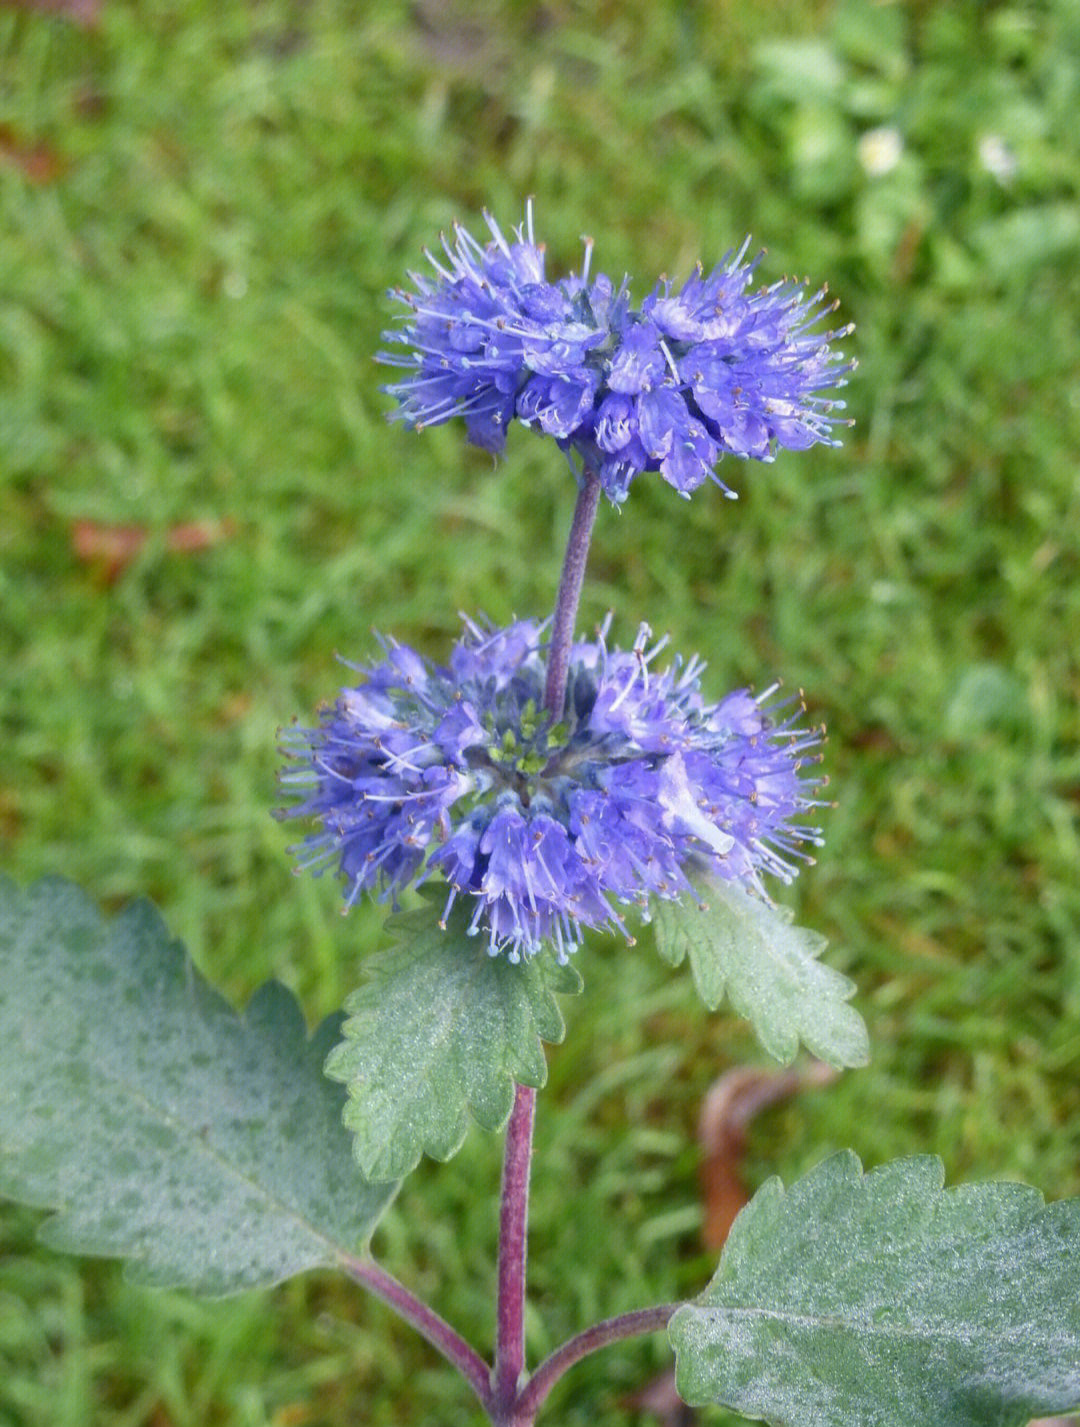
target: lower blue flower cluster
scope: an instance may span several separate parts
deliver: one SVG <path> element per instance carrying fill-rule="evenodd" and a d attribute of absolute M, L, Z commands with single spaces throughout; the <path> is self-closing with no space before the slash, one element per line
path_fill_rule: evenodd
<path fill-rule="evenodd" d="M 447 883 L 446 913 L 459 897 L 471 899 L 470 931 L 487 936 L 488 950 L 516 961 L 550 943 L 562 962 L 581 944 L 586 927 L 625 928 L 619 905 L 646 909 L 650 899 L 695 895 L 688 876 L 696 870 L 742 882 L 763 895 L 762 872 L 789 881 L 820 833 L 793 820 L 819 804 L 813 794 L 823 781 L 801 771 L 817 761 L 821 730 L 797 726 L 802 707 L 777 723 L 756 697 L 741 689 L 710 705 L 700 697 L 700 660 L 652 669 L 667 639 L 652 644 L 645 624 L 630 651 L 607 647 L 607 622 L 594 640 L 573 645 L 563 714 L 558 720 L 544 710 L 545 666 L 544 626 L 531 620 L 491 629 L 468 620 L 445 668 L 434 666 L 406 646 L 385 639 L 383 662 L 355 671 L 364 677 L 322 712 L 319 726 L 285 731 L 283 787 L 298 802 L 279 816 L 316 818 L 321 827 L 300 843 L 301 867 L 341 872 L 349 906 L 366 890 L 387 896 L 437 875 Z"/>

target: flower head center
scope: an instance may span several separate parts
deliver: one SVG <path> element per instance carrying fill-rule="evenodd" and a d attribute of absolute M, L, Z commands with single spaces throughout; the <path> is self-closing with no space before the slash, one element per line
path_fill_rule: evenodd
<path fill-rule="evenodd" d="M 569 753 L 570 730 L 565 722 L 555 720 L 531 697 L 522 706 L 512 699 L 504 706 L 488 710 L 482 720 L 488 739 L 465 750 L 466 763 L 477 775 L 477 794 L 485 800 L 492 791 L 512 793 L 523 808 L 529 808 L 539 797 L 552 804 L 557 800 L 559 781 L 564 777 Z"/>

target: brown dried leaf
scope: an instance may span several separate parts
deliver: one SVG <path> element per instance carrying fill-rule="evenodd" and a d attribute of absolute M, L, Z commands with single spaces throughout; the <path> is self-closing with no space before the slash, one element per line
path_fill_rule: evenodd
<path fill-rule="evenodd" d="M 698 1137 L 703 1153 L 700 1177 L 704 1203 L 703 1242 L 711 1252 L 719 1252 L 738 1212 L 750 1199 L 740 1172 L 750 1122 L 758 1112 L 798 1092 L 827 1084 L 836 1078 L 837 1072 L 820 1062 L 812 1062 L 804 1068 L 785 1070 L 738 1066 L 722 1074 L 706 1093 L 699 1118 Z M 655 1416 L 663 1427 L 693 1427 L 697 1414 L 677 1396 L 673 1369 L 654 1380 L 640 1392 L 627 1399 L 629 1407 Z"/>
<path fill-rule="evenodd" d="M 0 157 L 21 171 L 24 177 L 36 185 L 43 186 L 57 181 L 68 170 L 67 162 L 54 150 L 44 143 L 34 143 L 21 136 L 10 124 L 0 123 Z"/>
<path fill-rule="evenodd" d="M 762 1110 L 802 1090 L 824 1085 L 836 1078 L 836 1072 L 818 1061 L 802 1069 L 779 1070 L 751 1067 L 736 1067 L 719 1076 L 705 1096 L 699 1120 L 698 1136 L 703 1152 L 701 1180 L 704 1203 L 703 1242 L 709 1251 L 719 1251 L 739 1210 L 750 1198 L 739 1172 L 750 1121 Z"/>
<path fill-rule="evenodd" d="M 674 1370 L 670 1370 L 655 1379 L 639 1392 L 625 1399 L 625 1405 L 636 1411 L 651 1414 L 665 1427 L 692 1427 L 696 1420 L 695 1410 L 680 1399 L 676 1391 Z"/>
<path fill-rule="evenodd" d="M 12 8 L 21 9 L 38 14 L 59 16 L 85 28 L 93 28 L 100 18 L 101 0 L 0 0 L 0 4 L 5 4 Z"/>
<path fill-rule="evenodd" d="M 75 520 L 72 529 L 72 548 L 78 559 L 102 565 L 105 583 L 112 584 L 138 554 L 149 537 L 149 531 L 144 526 L 108 524 L 87 519 Z M 166 534 L 166 548 L 175 553 L 193 553 L 217 544 L 231 535 L 234 527 L 231 521 L 191 521 L 172 527 Z"/>

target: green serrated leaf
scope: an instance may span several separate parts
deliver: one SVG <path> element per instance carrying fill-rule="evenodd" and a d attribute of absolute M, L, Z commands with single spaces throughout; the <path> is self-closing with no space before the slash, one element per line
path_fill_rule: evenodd
<path fill-rule="evenodd" d="M 546 1064 L 541 1041 L 559 1042 L 566 1031 L 555 993 L 576 993 L 582 986 L 577 972 L 546 951 L 518 964 L 488 954 L 486 940 L 467 935 L 467 914 L 456 907 L 445 930 L 439 926 L 439 908 L 430 904 L 390 919 L 386 927 L 399 943 L 370 962 L 371 979 L 347 999 L 343 1041 L 327 1059 L 326 1073 L 346 1084 L 349 1098 L 343 1118 L 354 1135 L 354 1152 L 364 1174 L 371 1179 L 398 1178 L 412 1170 L 424 1152 L 439 1161 L 449 1159 L 464 1142 L 469 1114 L 486 1130 L 503 1127 L 513 1105 L 515 1083 L 540 1088 L 546 1081 Z"/>
<path fill-rule="evenodd" d="M 752 896 L 736 884 L 712 879 L 699 885 L 703 906 L 690 902 L 658 902 L 653 910 L 657 947 L 662 957 L 675 967 L 688 957 L 698 994 L 711 1011 L 717 1009 L 726 993 L 734 1010 L 751 1022 L 765 1050 L 784 1064 L 794 1059 L 800 1039 L 813 1054 L 836 1068 L 859 1066 L 869 1061 L 868 1033 L 860 1015 L 846 1003 L 856 988 L 848 978 L 817 960 L 827 943 L 819 934 L 791 924 L 790 913 Z"/>
<path fill-rule="evenodd" d="M 339 1119 L 344 1095 L 320 1073 L 340 1027 L 340 1016 L 325 1022 L 310 1040 L 296 998 L 276 982 L 263 985 L 240 1016 L 206 984 L 149 903 L 136 903 L 109 924 L 73 885 L 50 878 L 23 892 L 0 881 L 0 1195 L 59 1211 L 43 1225 L 42 1239 L 59 1250 L 129 1258 L 128 1275 L 138 1281 L 218 1295 L 275 1283 L 312 1267 L 332 1265 L 362 1253 L 398 1186 L 364 1184 L 353 1163 Z"/>
<path fill-rule="evenodd" d="M 714 1279 L 700 1299 L 676 1311 L 668 1331 L 678 1357 L 677 1391 L 690 1404 L 718 1403 L 771 1423 L 830 1427 L 1020 1427 L 1034 1417 L 1071 1410 L 1080 1404 L 1080 1198 L 1046 1205 L 1037 1191 L 1017 1183 L 980 1184 L 944 1191 L 942 1162 L 931 1156 L 901 1160 L 864 1175 L 857 1157 L 848 1152 L 833 1156 L 786 1191 L 777 1179 L 767 1182 L 735 1221 Z"/>

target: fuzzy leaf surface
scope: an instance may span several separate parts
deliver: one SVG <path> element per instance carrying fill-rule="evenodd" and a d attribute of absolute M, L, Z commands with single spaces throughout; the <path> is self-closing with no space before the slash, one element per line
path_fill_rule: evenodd
<path fill-rule="evenodd" d="M 668 1330 L 678 1358 L 677 1391 L 690 1404 L 718 1403 L 769 1423 L 819 1427 L 1019 1427 L 1036 1417 L 1068 1411 L 1080 1404 L 1080 1198 L 1047 1205 L 1036 1190 L 1015 1183 L 985 1183 L 944 1190 L 942 1162 L 931 1156 L 896 1161 L 864 1175 L 855 1155 L 847 1151 L 830 1158 L 785 1191 L 778 1179 L 767 1182 L 736 1220 L 713 1281 L 703 1295 L 674 1314 Z"/>
<path fill-rule="evenodd" d="M 470 1116 L 485 1130 L 503 1127 L 513 1105 L 515 1083 L 540 1088 L 546 1082 L 546 1060 L 541 1042 L 558 1043 L 566 1031 L 555 993 L 576 993 L 582 986 L 577 972 L 545 952 L 514 965 L 503 955 L 489 956 L 485 939 L 468 935 L 466 913 L 455 908 L 444 931 L 439 924 L 439 907 L 429 904 L 391 918 L 386 927 L 398 943 L 369 962 L 370 979 L 347 999 L 343 1041 L 327 1059 L 326 1074 L 345 1083 L 349 1096 L 343 1119 L 354 1136 L 354 1152 L 366 1178 L 402 1178 L 426 1154 L 437 1160 L 448 1160 L 462 1145 Z"/>
<path fill-rule="evenodd" d="M 296 998 L 277 982 L 262 986 L 241 1016 L 208 986 L 148 902 L 135 903 L 109 923 L 76 886 L 49 878 L 24 891 L 0 881 L 0 1195 L 57 1211 L 41 1228 L 44 1242 L 64 1251 L 127 1258 L 129 1277 L 147 1284 L 180 1286 L 214 1296 L 276 1283 L 302 1271 L 361 1255 L 398 1186 L 365 1184 L 358 1173 L 340 1119 L 344 1094 L 321 1073 L 324 1059 L 338 1032 L 340 1016 L 326 1021 L 310 1039 Z"/>
<path fill-rule="evenodd" d="M 785 1065 L 794 1059 L 800 1040 L 816 1056 L 835 1068 L 865 1065 L 870 1057 L 866 1027 L 857 1011 L 846 1003 L 855 991 L 853 982 L 818 959 L 827 943 L 818 933 L 794 925 L 785 909 L 772 906 L 732 883 L 711 879 L 698 885 L 703 905 L 691 901 L 658 902 L 653 909 L 656 943 L 661 956 L 674 967 L 688 959 L 698 993 L 711 1011 L 718 1008 L 726 994 L 735 1012 L 750 1021 L 765 1050 Z"/>

